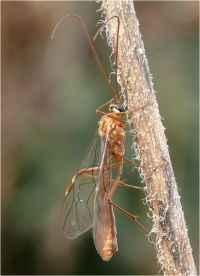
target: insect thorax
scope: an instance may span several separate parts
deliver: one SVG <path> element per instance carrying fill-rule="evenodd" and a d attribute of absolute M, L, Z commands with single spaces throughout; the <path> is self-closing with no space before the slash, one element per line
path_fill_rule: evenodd
<path fill-rule="evenodd" d="M 107 138 L 109 148 L 111 151 L 111 153 L 116 160 L 117 162 L 121 162 L 123 158 L 121 158 L 124 154 L 125 149 L 124 148 L 124 143 L 126 136 L 124 129 L 125 125 L 125 122 L 115 113 L 108 113 L 102 117 L 99 123 L 99 127 L 98 132 L 101 138 L 105 140 L 105 142 Z"/>

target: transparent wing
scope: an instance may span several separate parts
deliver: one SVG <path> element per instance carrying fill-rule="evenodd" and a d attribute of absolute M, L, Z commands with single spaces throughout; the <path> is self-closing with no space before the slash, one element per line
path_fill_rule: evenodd
<path fill-rule="evenodd" d="M 93 221 L 93 211 L 95 188 L 97 180 L 99 161 L 100 155 L 99 157 L 100 140 L 98 134 L 96 133 L 89 148 L 82 164 L 81 165 L 79 170 L 72 180 L 67 188 L 67 190 L 63 205 L 62 218 L 62 226 L 65 236 L 70 239 L 74 239 L 91 228 Z"/>

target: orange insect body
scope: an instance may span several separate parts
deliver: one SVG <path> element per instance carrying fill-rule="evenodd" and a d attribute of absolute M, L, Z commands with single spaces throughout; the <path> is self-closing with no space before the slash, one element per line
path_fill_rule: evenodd
<path fill-rule="evenodd" d="M 102 116 L 101 120 L 99 122 L 99 127 L 98 132 L 101 138 L 105 140 L 106 139 L 108 139 L 108 146 L 110 150 L 111 154 L 115 159 L 117 163 L 122 163 L 122 161 L 124 154 L 125 150 L 124 143 L 126 136 L 124 129 L 125 127 L 125 122 L 115 113 L 109 113 L 106 115 Z"/>
<path fill-rule="evenodd" d="M 63 20 L 67 20 L 71 17 L 76 19 L 80 23 L 90 48 L 104 79 L 105 83 L 112 95 L 112 99 L 98 108 L 95 112 L 102 117 L 99 122 L 98 134 L 101 138 L 100 151 L 99 153 L 100 163 L 95 163 L 98 149 L 94 145 L 94 139 L 89 149 L 87 155 L 78 171 L 72 179 L 67 188 L 63 205 L 62 226 L 65 236 L 70 239 L 74 239 L 91 228 L 93 228 L 93 235 L 95 246 L 103 260 L 108 261 L 118 249 L 117 240 L 117 235 L 113 205 L 134 220 L 136 219 L 135 216 L 131 215 L 112 202 L 112 196 L 121 179 L 123 168 L 123 160 L 129 160 L 124 157 L 125 148 L 124 143 L 126 136 L 124 129 L 126 124 L 122 117 L 127 114 L 124 108 L 120 105 L 120 101 L 117 78 L 118 72 L 118 42 L 120 22 L 118 16 L 112 16 L 107 22 L 113 19 L 117 20 L 117 27 L 115 53 L 115 90 L 111 85 L 94 47 L 93 43 L 87 30 L 84 21 L 77 14 L 69 14 L 61 18 L 56 25 L 51 36 L 53 38 L 57 29 Z M 100 109 L 109 106 L 109 113 L 105 113 Z M 112 172 L 115 168 L 116 177 L 112 178 Z M 93 158 L 94 163 L 90 163 L 90 153 Z M 102 30 L 102 26 L 95 36 Z M 94 205 L 92 206 L 93 201 Z"/>
<path fill-rule="evenodd" d="M 119 166 L 121 172 L 125 148 L 124 145 L 125 137 L 126 137 L 124 129 L 125 123 L 119 116 L 116 112 L 120 112 L 117 105 L 114 105 L 114 109 L 112 104 L 109 109 L 114 111 L 102 116 L 99 122 L 98 134 L 101 138 L 107 145 L 107 149 L 109 153 L 105 158 L 103 169 L 96 187 L 96 193 L 94 209 L 93 234 L 95 246 L 98 252 L 104 261 L 108 261 L 112 256 L 118 249 L 117 240 L 117 233 L 115 223 L 115 218 L 113 210 L 113 207 L 110 203 L 110 187 L 109 185 L 110 181 L 109 177 L 110 159 L 113 157 L 116 163 L 113 165 Z"/>
<path fill-rule="evenodd" d="M 108 261 L 118 249 L 117 236 L 113 206 L 135 221 L 143 230 L 147 234 L 149 233 L 142 224 L 137 221 L 137 217 L 131 214 L 116 204 L 112 202 L 112 196 L 119 183 L 129 186 L 121 180 L 123 169 L 123 161 L 132 162 L 124 156 L 125 149 L 124 144 L 126 136 L 124 129 L 127 123 L 121 118 L 128 113 L 120 104 L 120 100 L 118 88 L 118 44 L 120 21 L 117 16 L 113 16 L 107 20 L 107 22 L 113 19 L 117 20 L 117 27 L 115 53 L 115 89 L 112 87 L 94 47 L 93 43 L 84 22 L 81 17 L 75 14 L 68 14 L 60 19 L 53 30 L 51 38 L 53 38 L 61 22 L 70 18 L 75 18 L 80 23 L 93 55 L 101 72 L 107 86 L 112 95 L 112 99 L 98 108 L 95 112 L 102 117 L 99 122 L 98 134 L 101 138 L 100 148 L 95 146 L 96 134 L 88 150 L 88 152 L 80 168 L 68 185 L 63 206 L 62 223 L 63 232 L 67 238 L 74 239 L 91 228 L 93 228 L 93 236 L 95 247 L 103 260 Z M 105 113 L 100 109 L 109 106 L 109 113 Z M 96 37 L 105 25 L 105 23 L 96 34 L 94 38 Z M 113 177 L 111 172 L 115 170 L 116 175 Z M 91 163 L 91 157 L 93 157 L 93 163 Z"/>

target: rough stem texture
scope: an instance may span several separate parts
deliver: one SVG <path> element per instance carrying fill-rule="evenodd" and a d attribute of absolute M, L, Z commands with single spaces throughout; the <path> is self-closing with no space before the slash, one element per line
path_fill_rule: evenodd
<path fill-rule="evenodd" d="M 106 20 L 115 15 L 119 17 L 120 21 L 119 46 L 119 55 L 118 59 L 119 69 L 118 78 L 127 103 L 129 112 L 129 122 L 134 135 L 134 147 L 140 164 L 139 168 L 140 174 L 146 184 L 146 201 L 148 204 L 153 222 L 153 227 L 152 232 L 156 232 L 156 245 L 158 262 L 165 275 L 195 275 L 196 271 L 186 225 L 175 178 L 170 158 L 166 139 L 157 104 L 153 85 L 143 44 L 139 30 L 139 24 L 135 13 L 133 1 L 125 0 L 102 0 L 102 10 Z M 116 42 L 116 20 L 109 20 L 107 28 L 107 35 L 109 44 L 113 46 Z"/>

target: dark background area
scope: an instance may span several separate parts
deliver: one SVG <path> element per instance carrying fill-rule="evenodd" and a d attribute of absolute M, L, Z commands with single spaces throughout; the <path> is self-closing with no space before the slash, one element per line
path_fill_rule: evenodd
<path fill-rule="evenodd" d="M 79 14 L 85 21 L 92 36 L 97 30 L 96 24 L 101 17 L 101 12 L 95 12 L 101 7 L 94 2 L 39 2 L 1 2 L 2 28 L 2 198 L 2 274 L 13 274 L 17 275 L 40 274 L 157 274 L 159 270 L 153 248 L 137 225 L 116 211 L 119 250 L 109 262 L 102 262 L 94 247 L 91 230 L 75 240 L 65 239 L 60 228 L 60 212 L 66 186 L 78 168 L 97 128 L 98 116 L 94 115 L 97 107 L 111 98 L 109 94 L 80 27 L 73 18 L 61 26 L 54 40 L 50 40 L 51 32 L 60 17 L 71 12 Z M 177 182 L 196 264 L 198 260 L 199 229 L 198 182 L 198 2 L 148 2 L 135 2 L 136 10 L 153 80 L 161 115 L 163 119 Z M 145 196 L 141 191 L 120 189 L 115 194 L 115 201 L 138 217 L 151 230 L 151 223 L 146 214 L 148 209 L 143 204 Z M 109 61 L 110 51 L 106 44 L 106 40 L 99 37 L 95 43 L 97 50 L 108 74 L 111 70 Z M 141 185 L 136 170 L 132 173 L 130 169 L 125 171 L 127 183 Z"/>

